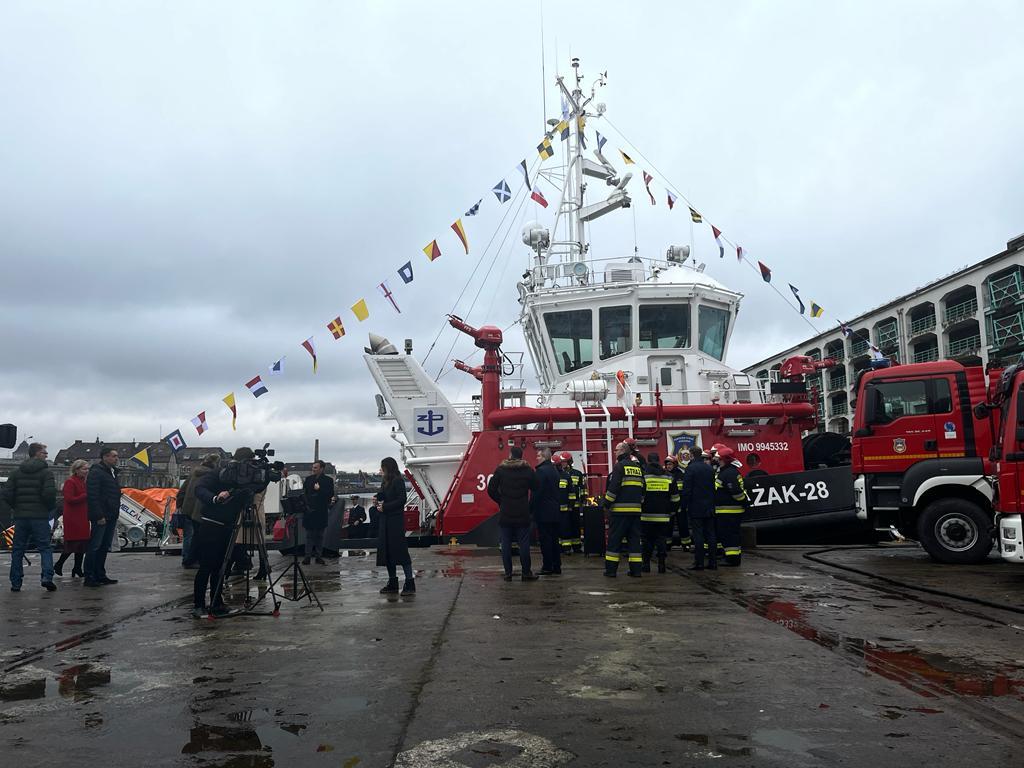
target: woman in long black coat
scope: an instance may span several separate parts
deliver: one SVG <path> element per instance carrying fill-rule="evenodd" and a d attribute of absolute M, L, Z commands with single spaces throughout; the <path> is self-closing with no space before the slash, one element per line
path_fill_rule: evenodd
<path fill-rule="evenodd" d="M 415 594 L 416 588 L 405 536 L 404 519 L 404 511 L 407 497 L 404 479 L 394 458 L 386 457 L 380 462 L 383 479 L 380 490 L 375 497 L 376 501 L 375 505 L 380 513 L 376 566 L 386 566 L 389 578 L 387 584 L 380 590 L 381 594 L 398 594 L 397 566 L 401 565 L 404 571 L 405 581 L 401 591 L 402 595 Z"/>

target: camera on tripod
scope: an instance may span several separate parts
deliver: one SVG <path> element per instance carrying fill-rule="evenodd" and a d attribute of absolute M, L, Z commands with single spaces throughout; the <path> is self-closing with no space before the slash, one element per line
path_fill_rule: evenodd
<path fill-rule="evenodd" d="M 233 494 L 239 491 L 255 494 L 264 490 L 269 483 L 281 481 L 283 475 L 284 463 L 279 461 L 271 461 L 270 457 L 274 456 L 275 451 L 269 447 L 270 443 L 265 443 L 262 449 L 254 449 L 254 458 L 243 460 L 232 460 L 220 471 L 220 478 L 223 483 L 230 486 Z"/>

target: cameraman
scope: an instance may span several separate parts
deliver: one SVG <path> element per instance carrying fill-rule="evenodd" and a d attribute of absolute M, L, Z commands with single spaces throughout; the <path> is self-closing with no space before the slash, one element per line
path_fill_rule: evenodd
<path fill-rule="evenodd" d="M 209 613 L 217 618 L 231 613 L 223 603 L 220 573 L 228 548 L 232 546 L 232 532 L 239 515 L 253 498 L 253 490 L 236 487 L 232 478 L 238 478 L 239 465 L 253 460 L 255 455 L 251 448 L 242 447 L 237 449 L 227 467 L 219 473 L 214 471 L 202 476 L 195 486 L 194 494 L 201 507 L 201 521 L 193 539 L 199 565 L 194 582 L 194 606 L 192 615 L 198 619 L 206 615 L 205 596 L 208 584 L 210 591 L 210 602 Z"/>

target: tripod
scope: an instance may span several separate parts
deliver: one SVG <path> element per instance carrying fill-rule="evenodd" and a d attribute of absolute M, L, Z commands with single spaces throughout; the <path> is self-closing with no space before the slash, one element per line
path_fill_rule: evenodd
<path fill-rule="evenodd" d="M 250 498 L 236 518 L 217 578 L 222 593 L 233 557 L 236 540 L 246 554 L 252 550 L 256 550 L 261 569 L 266 568 L 269 577 L 269 560 L 264 537 L 256 510 Z M 246 615 L 267 616 L 278 616 L 281 602 L 275 590 L 275 581 L 270 582 L 267 589 L 254 600 L 250 594 L 250 586 L 253 580 L 251 574 L 252 564 L 247 555 L 244 573 L 245 597 L 241 613 Z M 269 595 L 274 607 L 268 611 L 255 611 L 256 607 Z"/>
<path fill-rule="evenodd" d="M 295 530 L 295 539 L 292 549 L 292 562 L 286 569 L 271 582 L 271 590 L 291 573 L 291 594 L 289 594 L 286 587 L 282 589 L 281 598 L 293 602 L 297 602 L 305 598 L 309 600 L 310 605 L 316 604 L 323 613 L 323 607 L 299 563 L 298 556 L 298 523 L 297 518 L 301 515 L 295 515 L 292 519 L 296 519 Z M 302 588 L 300 592 L 299 583 L 301 578 Z"/>

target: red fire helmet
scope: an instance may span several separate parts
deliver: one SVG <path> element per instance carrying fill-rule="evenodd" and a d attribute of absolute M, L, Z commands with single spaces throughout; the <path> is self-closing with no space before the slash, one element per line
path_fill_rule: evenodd
<path fill-rule="evenodd" d="M 720 461 L 724 463 L 728 463 L 732 462 L 735 456 L 735 453 L 733 449 L 727 446 L 719 444 L 717 448 L 717 454 Z"/>
<path fill-rule="evenodd" d="M 572 463 L 573 459 L 572 455 L 568 452 L 560 452 L 559 457 L 560 461 L 564 463 Z"/>

